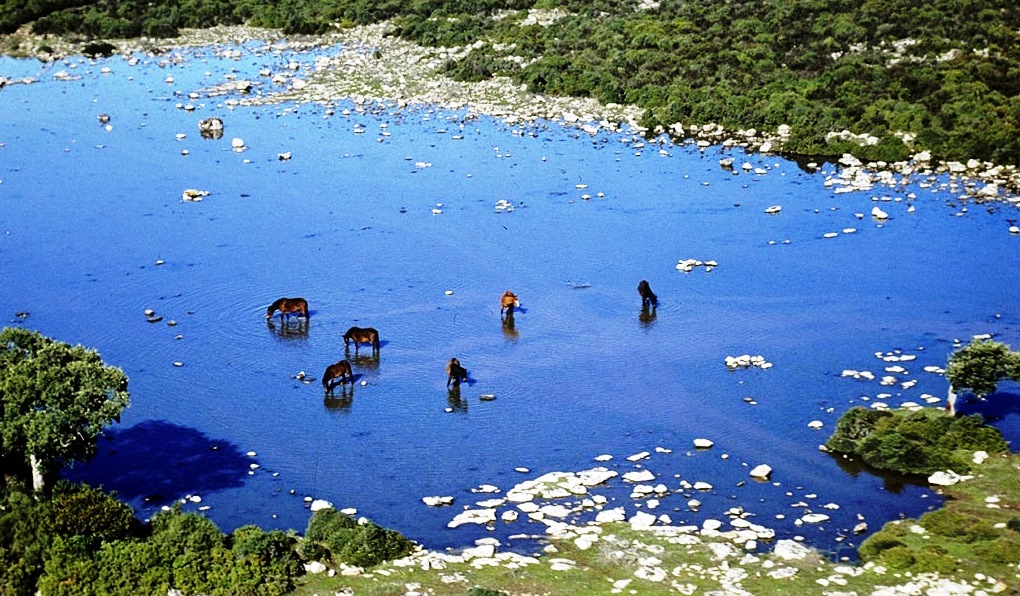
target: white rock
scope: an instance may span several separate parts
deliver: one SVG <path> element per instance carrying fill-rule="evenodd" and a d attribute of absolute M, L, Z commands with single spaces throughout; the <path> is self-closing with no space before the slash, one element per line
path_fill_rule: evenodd
<path fill-rule="evenodd" d="M 244 140 L 238 137 L 234 137 L 231 142 L 232 147 L 237 150 L 245 148 Z"/>
<path fill-rule="evenodd" d="M 801 517 L 801 520 L 807 523 L 820 523 L 829 520 L 830 518 L 828 515 L 819 513 L 809 513 Z"/>
<path fill-rule="evenodd" d="M 321 499 L 317 499 L 312 502 L 310 508 L 312 512 L 318 511 L 324 509 L 328 509 L 333 508 L 333 504 L 327 500 Z"/>
<path fill-rule="evenodd" d="M 623 475 L 623 479 L 629 482 L 648 482 L 655 479 L 655 474 L 648 470 L 636 471 L 628 472 Z"/>
<path fill-rule="evenodd" d="M 884 220 L 888 218 L 888 214 L 877 206 L 874 206 L 871 212 L 872 217 L 880 220 Z"/>
<path fill-rule="evenodd" d="M 928 481 L 930 484 L 942 486 L 950 486 L 956 484 L 961 480 L 961 476 L 952 471 L 938 471 L 929 476 Z"/>
<path fill-rule="evenodd" d="M 305 571 L 310 574 L 317 574 L 322 573 L 326 571 L 326 567 L 323 563 L 316 561 L 312 561 L 304 564 Z"/>
<path fill-rule="evenodd" d="M 697 438 L 692 442 L 696 448 L 702 449 L 706 449 L 711 448 L 714 444 L 712 440 L 701 438 Z"/>
<path fill-rule="evenodd" d="M 753 468 L 750 472 L 750 476 L 754 478 L 761 479 L 766 479 L 771 475 L 772 469 L 769 465 L 765 464 L 761 464 Z"/>
<path fill-rule="evenodd" d="M 809 554 L 809 549 L 805 546 L 792 540 L 778 540 L 772 553 L 777 557 L 784 560 L 801 560 L 806 558 Z"/>
<path fill-rule="evenodd" d="M 446 525 L 450 528 L 455 528 L 465 524 L 476 524 L 483 525 L 496 522 L 496 509 L 470 509 L 462 512 Z"/>
<path fill-rule="evenodd" d="M 621 522 L 626 520 L 626 514 L 623 507 L 619 507 L 617 508 L 609 509 L 601 511 L 597 514 L 595 519 L 596 523 L 602 523 Z"/>

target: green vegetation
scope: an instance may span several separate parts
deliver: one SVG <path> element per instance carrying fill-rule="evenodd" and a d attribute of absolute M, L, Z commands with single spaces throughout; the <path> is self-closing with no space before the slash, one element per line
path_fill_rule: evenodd
<path fill-rule="evenodd" d="M 987 340 L 974 340 L 968 345 L 954 352 L 949 358 L 946 370 L 946 375 L 952 387 L 958 390 L 968 389 L 978 396 L 984 396 L 995 392 L 998 383 L 1003 380 L 1020 381 L 1020 352 L 1012 352 L 1008 345 Z"/>
<path fill-rule="evenodd" d="M 35 490 L 40 490 L 43 477 L 77 461 L 85 461 L 95 454 L 95 441 L 106 425 L 119 420 L 120 413 L 128 405 L 127 378 L 120 369 L 104 365 L 98 353 L 80 346 L 73 346 L 47 338 L 38 333 L 18 328 L 5 328 L 0 334 L 0 463 L 3 484 L 26 482 L 31 476 Z"/>
<path fill-rule="evenodd" d="M 925 514 L 918 519 L 892 522 L 868 538 L 858 550 L 862 561 L 884 566 L 893 572 L 954 574 L 959 577 L 972 577 L 978 572 L 1000 577 L 1012 576 L 1016 586 L 1015 566 L 1020 559 L 1020 492 L 1016 489 L 1019 470 L 1017 455 L 994 457 L 982 465 L 975 478 L 945 489 L 949 496 L 942 508 Z"/>
<path fill-rule="evenodd" d="M 382 528 L 371 522 L 360 523 L 334 509 L 330 508 L 315 512 L 310 520 L 305 537 L 301 544 L 301 553 L 310 560 L 330 561 L 335 565 L 342 563 L 353 566 L 364 567 L 371 567 L 385 561 L 403 557 L 414 551 L 415 544 L 397 532 Z"/>
<path fill-rule="evenodd" d="M 1008 451 L 1008 445 L 998 430 L 985 424 L 981 416 L 950 417 L 939 409 L 927 408 L 914 412 L 905 410 L 887 411 L 855 407 L 843 414 L 837 424 L 836 430 L 825 444 L 832 451 L 856 455 L 875 468 L 910 474 L 927 474 L 949 469 L 959 473 L 969 472 L 973 465 L 972 458 L 975 451 L 985 451 L 989 453 L 1000 453 Z"/>
<path fill-rule="evenodd" d="M 646 109 L 646 126 L 718 123 L 729 129 L 775 130 L 783 123 L 793 128 L 783 150 L 801 154 L 837 155 L 848 151 L 862 158 L 889 161 L 903 159 L 914 151 L 928 150 L 937 158 L 965 160 L 971 158 L 1020 165 L 1020 5 L 1010 0 L 936 0 L 919 5 L 909 0 L 857 0 L 723 3 L 704 0 L 659 2 L 655 8 L 638 9 L 631 0 L 560 0 L 472 0 L 399 2 L 395 0 L 65 0 L 8 0 L 0 5 L 0 33 L 14 31 L 20 24 L 31 23 L 36 34 L 67 34 L 89 39 L 176 35 L 180 28 L 243 23 L 297 33 L 322 33 L 332 28 L 392 19 L 399 35 L 428 46 L 459 46 L 483 42 L 462 59 L 445 65 L 447 74 L 473 82 L 497 75 L 508 76 L 537 93 L 593 97 L 605 102 L 632 103 Z M 562 17 L 545 24 L 525 24 L 526 9 L 561 9 Z M 828 138 L 826 134 L 845 130 L 875 137 L 874 145 Z M 901 133 L 916 135 L 905 143 Z"/>

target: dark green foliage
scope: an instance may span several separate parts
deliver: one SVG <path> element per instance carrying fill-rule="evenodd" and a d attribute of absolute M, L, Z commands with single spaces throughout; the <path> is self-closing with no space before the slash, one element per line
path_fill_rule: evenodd
<path fill-rule="evenodd" d="M 113 45 L 107 42 L 89 42 L 82 47 L 82 54 L 91 57 L 102 57 L 109 56 L 117 49 Z"/>
<path fill-rule="evenodd" d="M 120 413 L 128 405 L 127 378 L 120 369 L 104 365 L 98 353 L 80 346 L 73 346 L 47 338 L 38 333 L 19 328 L 5 328 L 0 334 L 0 478 L 29 478 L 29 455 L 34 455 L 39 461 L 43 472 L 54 472 L 62 466 L 88 460 L 95 454 L 95 441 L 106 425 L 119 420 Z"/>
<path fill-rule="evenodd" d="M 1015 532 L 1020 533 L 1020 517 L 1014 517 L 1007 522 L 1007 527 Z"/>
<path fill-rule="evenodd" d="M 508 596 L 507 592 L 476 586 L 471 588 L 465 592 L 465 596 Z"/>
<path fill-rule="evenodd" d="M 977 395 L 983 396 L 994 392 L 999 381 L 1006 379 L 1020 382 L 1020 352 L 1014 352 L 1005 344 L 987 340 L 974 340 L 968 345 L 954 352 L 949 358 L 945 374 L 953 387 L 958 390 L 968 389 Z"/>
<path fill-rule="evenodd" d="M 41 507 L 42 513 L 40 523 L 45 533 L 62 538 L 78 540 L 87 549 L 96 549 L 101 543 L 127 539 L 140 534 L 142 526 L 135 517 L 131 508 L 107 493 L 87 486 L 61 482 L 55 486 L 52 498 Z"/>
<path fill-rule="evenodd" d="M 974 451 L 981 450 L 991 453 L 1005 452 L 1008 446 L 998 430 L 985 424 L 980 416 L 950 417 L 939 410 L 927 409 L 915 412 L 906 411 L 882 412 L 856 407 L 846 412 L 839 420 L 836 430 L 825 445 L 834 451 L 856 455 L 875 468 L 910 474 L 930 474 L 939 470 L 951 469 L 959 473 L 969 471 L 972 465 L 971 458 Z"/>
<path fill-rule="evenodd" d="M 992 540 L 998 535 L 997 531 L 987 522 L 974 515 L 947 509 L 940 509 L 929 513 L 924 516 L 924 526 L 931 534 L 967 543 Z"/>
<path fill-rule="evenodd" d="M 314 513 L 309 523 L 304 540 L 301 545 L 301 554 L 310 559 L 314 555 L 321 559 L 324 553 L 334 561 L 367 568 L 383 562 L 409 555 L 415 548 L 415 544 L 398 532 L 382 528 L 370 522 L 361 524 L 349 517 L 329 507 Z"/>
<path fill-rule="evenodd" d="M 138 594 L 165 594 L 171 587 L 189 594 L 278 596 L 292 591 L 303 570 L 300 559 L 294 551 L 295 538 L 279 531 L 265 532 L 254 526 L 242 527 L 229 537 L 223 535 L 210 520 L 199 515 L 174 509 L 157 514 L 146 529 L 136 521 L 125 522 L 123 514 L 131 509 L 118 503 L 110 496 L 86 487 L 67 486 L 51 501 L 21 502 L 17 509 L 0 517 L 0 563 L 10 570 L 0 581 L 0 593 L 33 593 L 36 585 L 45 594 L 63 595 L 98 594 L 132 596 Z M 111 525 L 104 529 L 100 520 L 88 520 L 84 510 L 80 515 L 64 508 L 82 506 Z"/>
<path fill-rule="evenodd" d="M 858 549 L 858 553 L 864 561 L 875 559 L 881 554 L 887 551 L 899 548 L 906 548 L 906 544 L 890 533 L 884 530 L 873 535 L 864 541 Z"/>

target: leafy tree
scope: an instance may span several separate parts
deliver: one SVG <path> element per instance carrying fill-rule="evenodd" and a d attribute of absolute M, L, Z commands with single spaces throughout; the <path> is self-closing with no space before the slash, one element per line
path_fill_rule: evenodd
<path fill-rule="evenodd" d="M 98 353 L 80 346 L 74 346 L 47 338 L 37 332 L 16 328 L 5 328 L 0 335 L 0 461 L 5 483 L 26 477 L 31 470 L 34 490 L 43 489 L 43 475 L 57 471 L 62 466 L 86 460 L 95 455 L 95 442 L 105 426 L 119 419 L 120 413 L 128 405 L 127 378 L 120 369 L 104 365 Z"/>
<path fill-rule="evenodd" d="M 946 370 L 946 375 L 952 387 L 958 390 L 968 389 L 978 396 L 982 396 L 995 392 L 998 382 L 1006 379 L 1020 382 L 1020 352 L 1014 352 L 1005 344 L 988 340 L 974 340 L 968 345 L 954 352 L 949 358 Z"/>

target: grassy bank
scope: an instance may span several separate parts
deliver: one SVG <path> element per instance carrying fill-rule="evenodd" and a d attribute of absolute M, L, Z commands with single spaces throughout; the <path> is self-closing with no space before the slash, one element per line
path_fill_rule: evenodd
<path fill-rule="evenodd" d="M 702 594 L 716 590 L 759 595 L 820 594 L 831 592 L 866 594 L 899 587 L 901 593 L 922 593 L 939 587 L 990 593 L 1017 594 L 1020 585 L 1020 456 L 1003 454 L 981 463 L 973 479 L 945 489 L 946 506 L 919 519 L 891 522 L 864 544 L 899 542 L 906 553 L 914 553 L 913 563 L 904 564 L 910 557 L 864 559 L 860 564 L 835 563 L 809 551 L 791 549 L 788 542 L 778 545 L 777 552 L 750 553 L 712 532 L 636 530 L 623 523 L 603 525 L 596 543 L 582 550 L 571 540 L 552 540 L 550 551 L 531 563 L 509 555 L 471 557 L 462 562 L 424 557 L 407 566 L 386 564 L 356 576 L 306 575 L 300 582 L 295 594 L 332 594 L 349 590 L 360 596 L 392 595 L 410 592 L 459 596 L 478 586 L 511 594 L 545 594 L 556 595 L 624 593 L 653 594 Z M 952 560 L 952 568 L 926 569 L 923 555 L 935 546 L 946 553 L 945 561 Z M 965 527 L 982 529 L 982 533 L 948 531 L 957 524 L 953 520 L 967 520 Z"/>

